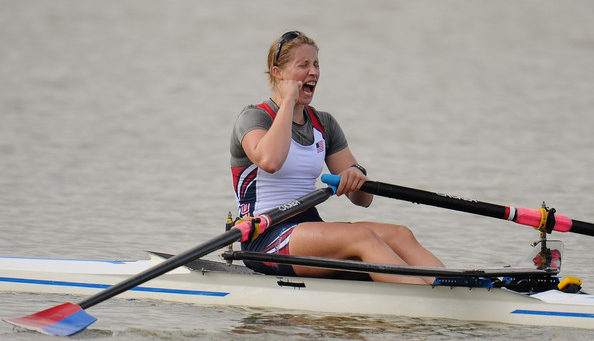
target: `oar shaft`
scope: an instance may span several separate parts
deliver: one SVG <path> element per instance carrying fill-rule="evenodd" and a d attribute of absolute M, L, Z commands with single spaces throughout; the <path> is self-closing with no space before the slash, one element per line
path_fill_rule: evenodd
<path fill-rule="evenodd" d="M 455 210 L 502 219 L 507 219 L 506 214 L 506 207 L 489 203 L 459 198 L 427 191 L 373 181 L 366 181 L 361 188 L 362 191 L 381 196 L 408 201 L 415 203 L 430 205 L 443 208 Z"/>
<path fill-rule="evenodd" d="M 80 308 L 86 309 L 114 296 L 137 286 L 152 279 L 230 244 L 237 241 L 246 241 L 257 236 L 270 226 L 283 221 L 297 214 L 326 200 L 334 194 L 334 190 L 330 188 L 321 188 L 290 202 L 273 209 L 255 218 L 259 220 L 259 229 L 258 233 L 254 234 L 254 225 L 252 220 L 244 221 L 235 225 L 232 229 L 210 240 L 154 266 L 137 275 L 130 278 L 94 295 L 79 303 Z"/>
<path fill-rule="evenodd" d="M 522 207 L 515 208 L 510 206 L 503 206 L 479 201 L 469 200 L 437 193 L 395 185 L 372 181 L 366 181 L 360 189 L 366 192 L 382 196 L 409 201 L 416 203 L 423 204 L 491 217 L 501 219 L 513 221 L 519 224 L 535 227 L 539 227 L 542 222 L 546 221 L 546 212 Z M 553 230 L 563 232 L 570 232 L 592 236 L 594 236 L 594 224 L 572 219 L 564 215 L 554 213 L 549 219 L 554 219 Z"/>
<path fill-rule="evenodd" d="M 237 251 L 233 252 L 227 252 L 222 255 L 227 260 L 249 260 L 263 262 L 288 264 L 329 269 L 369 273 L 382 273 L 399 275 L 418 276 L 463 277 L 510 276 L 520 277 L 527 276 L 548 276 L 557 274 L 560 269 L 554 269 L 540 270 L 532 268 L 524 268 L 478 269 L 465 270 L 463 269 L 448 269 L 441 267 L 437 267 L 401 266 L 389 264 L 371 263 L 352 260 L 344 260 L 305 256 L 300 256 L 271 254 L 260 252 Z"/>
<path fill-rule="evenodd" d="M 181 266 L 191 261 L 206 255 L 225 246 L 233 243 L 241 238 L 242 232 L 238 229 L 231 229 L 221 235 L 180 254 L 173 257 L 148 269 L 141 273 L 94 295 L 79 303 L 80 308 L 86 309 L 128 290 Z"/>
<path fill-rule="evenodd" d="M 317 205 L 325 201 L 335 193 L 335 189 L 330 187 L 318 189 L 297 199 L 269 211 L 262 215 L 268 216 L 272 225 L 285 220 L 309 208 Z"/>
<path fill-rule="evenodd" d="M 255 238 L 262 233 L 270 226 L 283 221 L 318 204 L 323 202 L 335 193 L 335 188 L 331 186 L 330 187 L 318 189 L 290 202 L 268 211 L 258 216 L 254 217 L 254 221 L 259 222 L 254 226 L 257 230 L 253 229 L 250 221 L 249 228 L 245 227 L 241 224 L 237 224 L 232 228 L 237 228 L 242 231 L 242 235 L 240 241 L 244 242 Z"/>
<path fill-rule="evenodd" d="M 572 220 L 572 226 L 570 231 L 576 233 L 582 234 L 585 235 L 594 236 L 594 224 L 577 220 Z"/>
<path fill-rule="evenodd" d="M 594 236 L 594 224 L 571 219 L 564 215 L 552 213 L 549 218 L 548 213 L 538 210 L 520 207 L 518 208 L 493 204 L 474 200 L 469 200 L 447 195 L 406 187 L 374 181 L 367 181 L 362 185 L 361 190 L 376 195 L 449 209 L 486 216 L 513 221 L 519 224 L 538 227 L 549 219 L 549 222 L 555 231 L 576 233 L 585 235 Z M 328 184 L 336 186 L 340 183 L 340 177 L 336 175 L 331 175 L 323 174 L 322 181 Z"/>

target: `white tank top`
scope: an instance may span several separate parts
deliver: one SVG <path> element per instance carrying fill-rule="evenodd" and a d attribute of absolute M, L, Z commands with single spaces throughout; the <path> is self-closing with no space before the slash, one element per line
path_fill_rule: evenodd
<path fill-rule="evenodd" d="M 314 137 L 312 145 L 302 145 L 292 139 L 286 160 L 278 171 L 274 173 L 269 173 L 252 164 L 246 167 L 232 167 L 235 191 L 240 216 L 255 216 L 296 199 L 315 190 L 316 181 L 324 167 L 326 151 L 326 142 L 318 119 L 312 109 L 306 108 L 310 118 L 305 124 L 312 124 Z M 276 113 L 267 105 L 258 105 L 274 118 Z"/>
<path fill-rule="evenodd" d="M 298 198 L 315 190 L 316 179 L 320 176 L 324 166 L 325 156 L 325 142 L 321 132 L 314 128 L 314 144 L 307 146 L 303 146 L 292 140 L 286 160 L 280 169 L 273 174 L 266 172 L 262 169 L 258 169 L 255 179 L 256 183 L 256 200 L 253 214 L 256 215 L 274 208 Z"/>

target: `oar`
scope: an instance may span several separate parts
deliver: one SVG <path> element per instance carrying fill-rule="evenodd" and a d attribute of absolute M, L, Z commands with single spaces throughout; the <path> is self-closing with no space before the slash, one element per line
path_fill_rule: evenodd
<path fill-rule="evenodd" d="M 543 231 L 550 233 L 554 230 L 562 232 L 571 232 L 585 235 L 594 236 L 594 224 L 572 219 L 564 215 L 556 214 L 554 209 L 547 210 L 543 208 L 539 209 L 533 209 L 498 205 L 479 201 L 469 200 L 447 195 L 411 188 L 374 181 L 367 181 L 361 186 L 362 191 L 376 195 L 449 209 L 486 216 L 513 221 L 519 224 L 531 226 Z M 323 174 L 322 181 L 330 185 L 337 186 L 340 182 L 340 175 Z"/>
<path fill-rule="evenodd" d="M 300 198 L 280 206 L 252 219 L 234 225 L 232 229 L 204 243 L 164 261 L 130 278 L 112 286 L 76 304 L 68 302 L 33 314 L 18 318 L 4 319 L 9 323 L 46 334 L 58 336 L 65 336 L 72 335 L 81 331 L 97 320 L 84 310 L 132 288 L 223 247 L 237 241 L 246 241 L 255 238 L 267 228 L 326 200 L 335 193 L 335 188 L 329 187 L 316 190 Z"/>
<path fill-rule="evenodd" d="M 519 278 L 522 277 L 543 277 L 559 274 L 560 268 L 551 269 L 519 268 L 508 267 L 489 269 L 456 269 L 440 267 L 427 267 L 406 265 L 402 266 L 388 264 L 363 262 L 354 260 L 345 260 L 306 256 L 302 256 L 271 254 L 260 252 L 238 251 L 223 253 L 223 258 L 227 260 L 249 260 L 263 262 L 288 264 L 330 269 L 367 273 L 381 273 L 412 276 L 450 277 L 498 277 L 511 276 Z"/>

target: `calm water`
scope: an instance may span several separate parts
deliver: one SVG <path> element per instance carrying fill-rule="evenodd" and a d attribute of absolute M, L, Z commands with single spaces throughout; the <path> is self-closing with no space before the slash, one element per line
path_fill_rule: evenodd
<path fill-rule="evenodd" d="M 359 161 L 367 167 L 372 179 L 511 206 L 538 207 L 543 200 L 560 212 L 578 220 L 593 221 L 594 115 L 594 3 L 587 1 L 544 2 L 540 1 L 301 1 L 296 3 L 269 1 L 0 1 L 0 256 L 17 256 L 117 259 L 147 258 L 142 250 L 183 251 L 222 232 L 227 211 L 235 209 L 228 162 L 228 140 L 232 121 L 244 105 L 260 101 L 270 95 L 264 72 L 267 45 L 285 30 L 297 28 L 309 33 L 319 43 L 322 75 L 313 105 L 333 113 L 339 120 Z M 342 316 L 114 300 L 91 308 L 100 321 L 74 339 L 141 340 L 230 339 L 411 339 L 415 340 L 478 339 L 592 339 L 593 332 L 378 316 Z M 419 239 L 451 267 L 512 265 L 528 253 L 530 242 L 539 236 L 533 229 L 502 221 L 377 197 L 370 209 L 353 208 L 342 198 L 333 198 L 319 207 L 326 220 L 383 220 L 411 225 Z M 593 239 L 585 236 L 555 233 L 566 245 L 563 275 L 580 275 L 589 291 L 594 291 Z M 73 297 L 1 293 L 0 317 L 30 313 Z M 44 340 L 45 336 L 17 331 L 1 322 L 1 339 Z"/>

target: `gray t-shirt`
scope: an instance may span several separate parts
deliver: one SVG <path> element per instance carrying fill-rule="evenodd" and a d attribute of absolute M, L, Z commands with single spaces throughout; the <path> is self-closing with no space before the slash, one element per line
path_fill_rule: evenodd
<path fill-rule="evenodd" d="M 273 122 L 272 117 L 264 110 L 254 105 L 251 105 L 244 108 L 235 121 L 231 138 L 230 150 L 231 154 L 231 167 L 247 167 L 252 163 L 245 153 L 241 145 L 241 141 L 248 132 L 258 129 L 268 130 Z M 324 132 L 326 144 L 326 157 L 332 154 L 342 150 L 348 146 L 345 136 L 337 121 L 329 113 L 318 111 L 311 107 L 317 116 Z M 293 123 L 292 128 L 292 139 L 296 142 L 302 145 L 310 145 L 314 143 L 313 126 L 309 115 L 304 107 L 304 116 L 306 120 L 305 124 L 301 125 Z M 270 99 L 265 102 L 276 112 L 280 108 Z"/>

